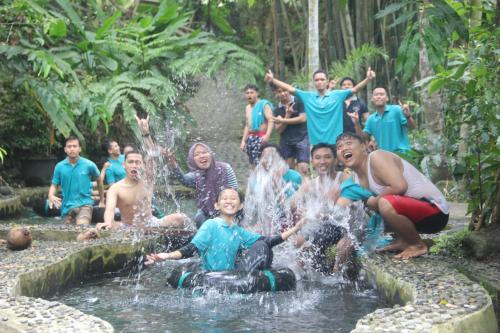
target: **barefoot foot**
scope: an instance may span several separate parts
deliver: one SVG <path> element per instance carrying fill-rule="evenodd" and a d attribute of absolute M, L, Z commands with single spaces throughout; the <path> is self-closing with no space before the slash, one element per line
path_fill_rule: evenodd
<path fill-rule="evenodd" d="M 406 260 L 426 254 L 428 251 L 427 245 L 423 242 L 416 245 L 407 246 L 402 252 L 397 255 L 394 256 L 395 259 Z"/>
<path fill-rule="evenodd" d="M 396 240 L 392 243 L 386 246 L 381 248 L 375 249 L 375 252 L 380 253 L 396 251 L 400 251 L 406 249 L 408 246 L 408 244 L 403 241 L 399 239 L 397 240 Z"/>

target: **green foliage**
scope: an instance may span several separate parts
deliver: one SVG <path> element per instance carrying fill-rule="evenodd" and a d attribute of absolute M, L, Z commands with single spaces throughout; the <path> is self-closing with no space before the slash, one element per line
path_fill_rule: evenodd
<path fill-rule="evenodd" d="M 444 66 L 445 60 L 445 52 L 448 47 L 459 38 L 468 42 L 468 32 L 464 20 L 450 4 L 444 0 L 438 0 L 427 3 L 420 1 L 404 0 L 399 2 L 390 4 L 376 14 L 375 18 L 380 19 L 392 14 L 397 14 L 398 18 L 388 27 L 391 28 L 403 23 L 407 24 L 405 36 L 399 47 L 395 70 L 397 74 L 402 74 L 404 82 L 410 82 L 415 74 L 418 70 L 419 56 L 419 52 L 421 48 L 421 42 L 425 45 L 428 55 L 429 60 L 435 71 L 437 71 Z M 425 29 L 420 25 L 425 23 L 419 21 L 419 14 L 421 11 L 423 16 L 422 21 L 426 19 Z"/>
<path fill-rule="evenodd" d="M 452 234 L 446 234 L 434 239 L 434 245 L 428 250 L 432 254 L 438 254 L 447 255 L 458 258 L 463 258 L 464 256 L 462 245 L 463 239 L 472 233 L 467 229 L 463 230 Z"/>
<path fill-rule="evenodd" d="M 1 147 L 0 148 L 0 162 L 3 163 L 4 159 L 4 158 L 7 154 L 7 151 Z"/>
<path fill-rule="evenodd" d="M 130 20 L 109 3 L 101 6 L 93 2 L 76 4 L 67 0 L 45 1 L 18 0 L 1 8 L 2 22 L 7 22 L 0 27 L 0 38 L 8 42 L 0 43 L 0 85 L 14 95 L 24 96 L 31 101 L 30 111 L 39 113 L 49 129 L 47 135 L 54 143 L 54 131 L 65 137 L 74 133 L 82 139 L 100 129 L 107 130 L 115 115 L 122 115 L 130 127 L 135 128 L 135 116 L 147 114 L 158 115 L 182 127 L 191 120 L 177 105 L 184 95 L 191 92 L 188 87 L 193 75 L 204 74 L 214 76 L 223 67 L 227 81 L 238 79 L 253 83 L 264 71 L 262 61 L 251 53 L 231 43 L 218 41 L 213 35 L 192 29 L 190 25 L 191 13 L 183 10 L 174 0 L 162 1 L 159 6 L 138 13 Z M 130 4 L 126 4 L 119 8 L 127 9 Z"/>
<path fill-rule="evenodd" d="M 446 109 L 446 124 L 448 141 L 457 143 L 449 147 L 449 154 L 453 160 L 457 170 L 465 172 L 464 177 L 469 198 L 469 211 L 482 215 L 487 222 L 495 204 L 496 194 L 499 190 L 498 175 L 500 168 L 500 118 L 498 94 L 498 55 L 500 35 L 500 28 L 496 27 L 492 19 L 489 24 L 485 23 L 480 27 L 472 29 L 469 48 L 452 48 L 447 55 L 448 66 L 432 77 L 417 83 L 421 85 L 426 85 L 431 92 L 442 91 L 446 94 L 448 101 Z M 463 124 L 468 124 L 468 155 L 463 161 L 457 157 L 460 128 Z M 491 17 L 487 11 L 485 17 Z"/>
<path fill-rule="evenodd" d="M 361 74 L 361 71 L 367 68 L 373 64 L 375 60 L 382 58 L 388 61 L 388 56 L 383 49 L 372 45 L 364 44 L 360 47 L 355 49 L 349 54 L 345 60 L 332 63 L 329 72 L 330 78 L 341 78 L 347 76 L 351 76 L 355 73 Z"/>

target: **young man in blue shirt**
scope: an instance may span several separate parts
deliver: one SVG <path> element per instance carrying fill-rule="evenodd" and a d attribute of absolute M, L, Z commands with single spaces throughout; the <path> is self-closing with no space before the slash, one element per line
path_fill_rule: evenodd
<path fill-rule="evenodd" d="M 413 130 L 416 126 L 408 105 L 391 105 L 387 104 L 388 98 L 385 88 L 378 87 L 373 90 L 372 101 L 376 108 L 376 112 L 369 116 L 363 131 L 374 136 L 377 144 L 380 149 L 392 152 L 405 152 L 411 150 L 411 146 L 408 137 L 408 128 Z"/>
<path fill-rule="evenodd" d="M 322 70 L 317 70 L 313 75 L 314 85 L 317 91 L 303 91 L 274 78 L 273 73 L 269 70 L 265 76 L 265 80 L 283 89 L 300 98 L 304 104 L 307 118 L 307 127 L 310 144 L 314 145 L 321 142 L 330 144 L 334 144 L 336 139 L 343 131 L 343 107 L 344 101 L 354 93 L 356 93 L 366 86 L 368 82 L 375 78 L 375 72 L 368 68 L 367 74 L 366 78 L 351 89 L 341 90 L 328 90 L 328 80 L 326 72 Z"/>
<path fill-rule="evenodd" d="M 124 161 L 124 156 L 121 152 L 119 144 L 114 140 L 106 140 L 103 145 L 104 150 L 108 153 L 108 160 L 104 165 L 101 171 L 101 177 L 103 177 L 107 185 L 111 185 L 119 181 L 125 177 L 126 173 L 123 165 Z"/>
<path fill-rule="evenodd" d="M 91 161 L 80 156 L 81 148 L 78 137 L 71 136 L 66 139 L 64 150 L 68 157 L 57 164 L 55 168 L 51 185 L 49 189 L 48 198 L 50 208 L 60 208 L 64 223 L 90 224 L 92 217 L 92 207 L 94 203 L 91 195 L 92 179 L 97 179 L 100 200 L 99 205 L 104 208 L 104 194 L 102 181 L 99 176 L 100 174 L 96 165 Z M 63 199 L 61 200 L 56 194 L 60 187 L 62 191 Z"/>

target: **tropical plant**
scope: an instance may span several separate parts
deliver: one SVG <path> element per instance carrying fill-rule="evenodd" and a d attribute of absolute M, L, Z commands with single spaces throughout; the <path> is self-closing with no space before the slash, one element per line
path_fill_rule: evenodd
<path fill-rule="evenodd" d="M 341 78 L 347 76 L 352 76 L 355 74 L 359 75 L 364 79 L 364 74 L 363 72 L 367 67 L 372 66 L 375 61 L 381 58 L 388 61 L 388 56 L 382 48 L 368 44 L 364 44 L 350 52 L 345 59 L 341 61 L 336 61 L 331 64 L 329 71 L 330 77 Z"/>
<path fill-rule="evenodd" d="M 500 173 L 500 124 L 497 87 L 499 82 L 498 57 L 500 30 L 494 20 L 494 8 L 490 10 L 484 8 L 484 15 L 485 19 L 483 25 L 471 29 L 471 38 L 467 48 L 460 47 L 452 48 L 447 55 L 447 68 L 417 84 L 427 86 L 430 92 L 444 91 L 449 102 L 446 108 L 446 134 L 450 141 L 458 143 L 449 147 L 449 154 L 455 161 L 454 165 L 459 165 L 457 157 L 460 128 L 463 124 L 468 124 L 468 152 L 463 168 L 465 184 L 469 197 L 469 212 L 473 213 L 472 221 L 475 228 L 479 229 L 484 224 L 497 218 Z"/>
<path fill-rule="evenodd" d="M 7 155 L 7 151 L 1 147 L 0 148 L 0 162 L 3 163 L 4 161 L 5 156 Z"/>
<path fill-rule="evenodd" d="M 84 140 L 82 132 L 93 134 L 101 125 L 106 131 L 115 114 L 120 113 L 134 129 L 135 115 L 149 113 L 162 116 L 180 125 L 189 117 L 178 104 L 185 92 L 192 75 L 203 73 L 214 75 L 223 67 L 228 78 L 239 77 L 251 82 L 264 72 L 261 60 L 251 53 L 227 42 L 219 42 L 211 34 L 191 29 L 189 12 L 184 12 L 176 1 L 166 0 L 155 8 L 137 12 L 133 19 L 129 20 L 116 11 L 110 16 L 94 2 L 79 7 L 67 0 L 45 1 L 18 0 L 2 9 L 6 23 L 10 28 L 0 32 L 7 42 L 0 45 L 0 55 L 5 61 L 0 62 L 0 69 L 3 80 L 2 85 L 17 93 L 21 92 L 34 102 L 35 109 L 41 113 L 47 121 L 53 143 L 55 129 L 64 136 L 74 133 Z"/>

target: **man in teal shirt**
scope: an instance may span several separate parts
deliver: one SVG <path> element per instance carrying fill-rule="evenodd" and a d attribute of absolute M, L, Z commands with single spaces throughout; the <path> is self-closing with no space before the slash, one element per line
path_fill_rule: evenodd
<path fill-rule="evenodd" d="M 64 150 L 68 157 L 56 165 L 53 176 L 52 183 L 49 189 L 48 198 L 50 208 L 60 208 L 64 223 L 90 224 L 92 216 L 92 210 L 93 200 L 91 196 L 91 183 L 92 179 L 97 179 L 100 199 L 100 206 L 104 208 L 104 194 L 102 182 L 99 177 L 100 173 L 96 165 L 91 161 L 80 156 L 81 148 L 78 137 L 71 136 L 66 139 Z M 62 190 L 63 200 L 56 196 L 59 186 Z"/>
<path fill-rule="evenodd" d="M 326 72 L 322 70 L 317 70 L 313 75 L 314 85 L 317 91 L 303 91 L 274 78 L 273 73 L 269 70 L 265 76 L 265 80 L 292 94 L 298 96 L 302 101 L 304 105 L 307 119 L 307 126 L 310 144 L 314 145 L 321 142 L 331 144 L 335 144 L 336 139 L 343 131 L 343 107 L 344 101 L 354 93 L 358 92 L 368 84 L 368 82 L 375 78 L 375 72 L 368 68 L 367 75 L 365 79 L 351 89 L 343 90 L 328 90 L 328 80 Z"/>
<path fill-rule="evenodd" d="M 106 185 L 110 185 L 119 181 L 124 178 L 126 174 L 125 169 L 123 165 L 124 161 L 124 156 L 125 155 L 121 154 L 120 147 L 116 141 L 112 140 L 111 141 L 107 141 L 103 144 L 103 148 L 107 151 L 108 155 L 108 161 L 104 165 L 101 173 L 104 173 Z"/>
<path fill-rule="evenodd" d="M 378 146 L 380 149 L 393 152 L 406 152 L 412 149 L 408 137 L 408 128 L 412 129 L 416 127 L 410 112 L 408 105 L 398 106 L 400 105 L 387 105 L 388 97 L 385 88 L 378 87 L 373 90 L 372 101 L 376 108 L 376 112 L 369 116 L 363 131 L 374 136 Z"/>

